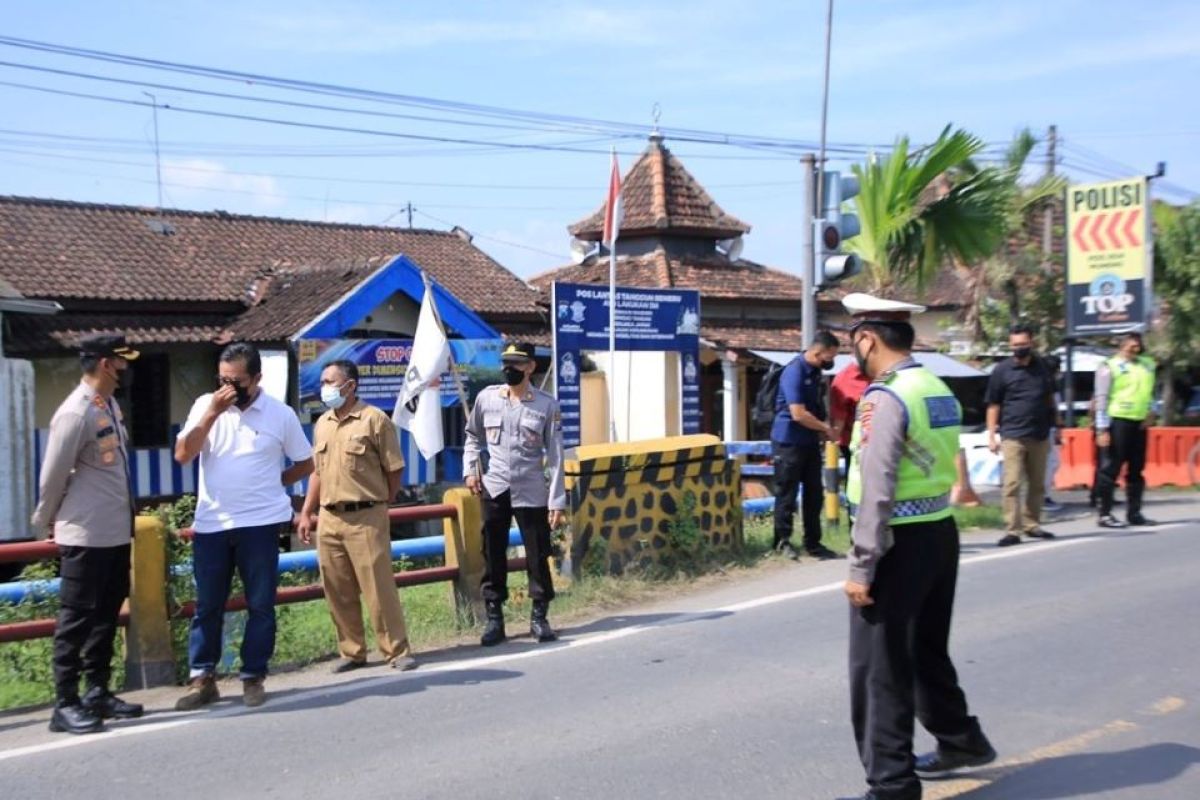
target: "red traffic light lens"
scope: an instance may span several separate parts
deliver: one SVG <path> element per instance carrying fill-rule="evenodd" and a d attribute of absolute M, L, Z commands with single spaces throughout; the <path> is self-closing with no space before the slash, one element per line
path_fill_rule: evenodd
<path fill-rule="evenodd" d="M 837 250 L 840 244 L 841 239 L 841 235 L 837 226 L 833 224 L 823 225 L 822 238 L 824 249 L 831 251 Z"/>

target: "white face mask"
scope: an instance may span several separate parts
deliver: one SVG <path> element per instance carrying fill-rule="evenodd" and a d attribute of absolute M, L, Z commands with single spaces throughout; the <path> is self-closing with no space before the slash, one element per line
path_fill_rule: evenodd
<path fill-rule="evenodd" d="M 342 386 L 322 385 L 321 390 L 321 400 L 327 407 L 333 410 L 339 409 L 344 403 L 346 398 L 340 393 L 345 384 Z"/>

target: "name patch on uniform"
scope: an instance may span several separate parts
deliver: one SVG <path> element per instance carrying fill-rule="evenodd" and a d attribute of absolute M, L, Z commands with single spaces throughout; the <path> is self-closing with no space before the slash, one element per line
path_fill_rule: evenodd
<path fill-rule="evenodd" d="M 926 409 L 929 416 L 929 424 L 933 428 L 956 426 L 961 424 L 961 417 L 958 403 L 954 397 L 948 396 L 930 397 L 925 398 Z"/>

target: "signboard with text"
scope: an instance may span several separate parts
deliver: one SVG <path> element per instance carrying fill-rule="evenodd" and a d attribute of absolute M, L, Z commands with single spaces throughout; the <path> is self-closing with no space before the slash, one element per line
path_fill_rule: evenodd
<path fill-rule="evenodd" d="M 699 389 L 699 350 L 700 294 L 693 290 L 649 289 L 617 287 L 615 350 L 674 352 L 680 353 L 681 425 L 683 435 L 699 433 L 701 424 Z M 556 394 L 561 406 L 564 446 L 573 447 L 580 443 L 580 370 L 582 352 L 609 350 L 609 293 L 606 285 L 557 283 L 553 284 L 552 295 Z"/>
<path fill-rule="evenodd" d="M 412 349 L 412 339 L 333 340 L 305 339 L 297 343 L 301 408 L 313 411 L 322 409 L 320 398 L 320 376 L 323 369 L 334 360 L 349 360 L 359 368 L 359 398 L 391 414 L 404 380 Z M 503 342 L 499 339 L 471 340 L 450 339 L 450 345 L 455 365 L 471 400 L 483 386 L 502 382 L 500 354 Z M 444 407 L 455 406 L 459 401 L 454 377 L 447 372 L 441 382 L 441 399 Z"/>
<path fill-rule="evenodd" d="M 1142 329 L 1147 325 L 1151 292 L 1149 209 L 1146 178 L 1137 177 L 1117 181 L 1069 186 L 1066 192 L 1067 260 L 1067 335 L 1074 336 Z"/>

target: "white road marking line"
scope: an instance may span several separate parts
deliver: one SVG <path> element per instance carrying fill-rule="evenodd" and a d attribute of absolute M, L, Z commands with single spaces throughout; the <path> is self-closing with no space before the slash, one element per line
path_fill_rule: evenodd
<path fill-rule="evenodd" d="M 721 613 L 731 614 L 811 596 L 840 591 L 845 583 L 841 580 L 800 590 L 785 592 L 695 612 L 682 612 L 663 619 L 606 632 L 565 638 L 555 645 L 458 661 L 431 664 L 413 672 L 396 674 L 365 680 L 295 690 L 294 694 L 269 699 L 271 709 L 300 704 L 314 698 L 356 693 L 399 680 L 419 680 L 423 675 L 473 670 L 538 657 L 546 657 L 582 647 L 606 643 L 661 627 Z M 108 741 L 117 738 L 153 733 L 209 720 L 255 713 L 252 709 L 236 706 L 167 720 L 110 729 L 107 733 L 78 736 L 0 751 L 0 762 L 21 757 Z M 1091 542 L 1106 541 L 1103 536 L 1062 539 L 961 558 L 960 566 L 1008 558 L 1040 554 Z M 1156 530 L 1184 527 L 1188 522 L 1159 525 Z"/>

